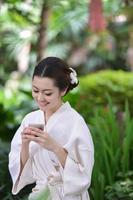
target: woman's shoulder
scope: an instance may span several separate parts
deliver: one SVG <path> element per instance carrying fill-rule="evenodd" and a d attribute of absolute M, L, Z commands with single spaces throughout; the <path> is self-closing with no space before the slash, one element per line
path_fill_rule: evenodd
<path fill-rule="evenodd" d="M 78 112 L 75 108 L 71 107 L 71 113 L 74 119 L 78 121 L 84 121 L 84 119 L 81 113 Z"/>
<path fill-rule="evenodd" d="M 26 114 L 25 117 L 29 117 L 37 115 L 41 113 L 41 110 L 37 109 L 39 110 L 30 111 L 32 112 Z"/>

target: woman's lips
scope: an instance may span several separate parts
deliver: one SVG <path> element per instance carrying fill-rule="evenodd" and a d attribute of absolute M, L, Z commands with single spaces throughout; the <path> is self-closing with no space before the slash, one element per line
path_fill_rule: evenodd
<path fill-rule="evenodd" d="M 48 105 L 49 103 L 48 102 L 46 103 L 47 102 L 43 103 L 44 102 L 40 103 L 42 102 L 38 102 L 39 106 L 43 107 Z"/>

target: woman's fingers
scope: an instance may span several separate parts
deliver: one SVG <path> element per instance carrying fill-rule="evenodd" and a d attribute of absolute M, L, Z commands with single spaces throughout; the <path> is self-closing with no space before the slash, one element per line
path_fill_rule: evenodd
<path fill-rule="evenodd" d="M 25 135 L 34 135 L 38 137 L 42 135 L 44 132 L 41 130 L 37 128 L 28 127 L 24 129 L 22 133 L 23 135 L 27 134 Z"/>
<path fill-rule="evenodd" d="M 33 140 L 35 136 L 29 134 L 25 134 L 23 137 L 23 139 Z"/>
<path fill-rule="evenodd" d="M 42 137 L 43 133 L 41 132 L 42 133 L 32 130 L 27 134 L 32 135 L 35 137 Z"/>
<path fill-rule="evenodd" d="M 35 127 L 28 127 L 28 130 L 33 131 L 40 133 L 42 133 L 44 131 L 40 129 Z"/>
<path fill-rule="evenodd" d="M 24 142 L 29 141 L 27 142 L 33 141 L 39 144 L 45 148 L 49 150 L 51 150 L 54 143 L 53 139 L 45 132 L 37 128 L 33 127 L 28 127 L 24 129 L 22 133 L 22 139 Z"/>

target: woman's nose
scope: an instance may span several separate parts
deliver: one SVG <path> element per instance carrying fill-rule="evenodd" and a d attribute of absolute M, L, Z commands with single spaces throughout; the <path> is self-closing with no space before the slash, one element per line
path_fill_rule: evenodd
<path fill-rule="evenodd" d="M 38 93 L 38 97 L 37 97 L 39 101 L 44 101 L 44 99 L 45 99 L 43 94 L 42 93 Z"/>

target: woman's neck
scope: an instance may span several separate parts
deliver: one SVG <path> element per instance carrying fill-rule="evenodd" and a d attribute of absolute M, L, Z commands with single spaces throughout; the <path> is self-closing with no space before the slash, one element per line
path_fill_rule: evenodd
<path fill-rule="evenodd" d="M 45 115 L 45 123 L 47 123 L 48 119 L 62 106 L 63 102 L 61 100 L 59 103 L 54 109 L 46 110 Z"/>

